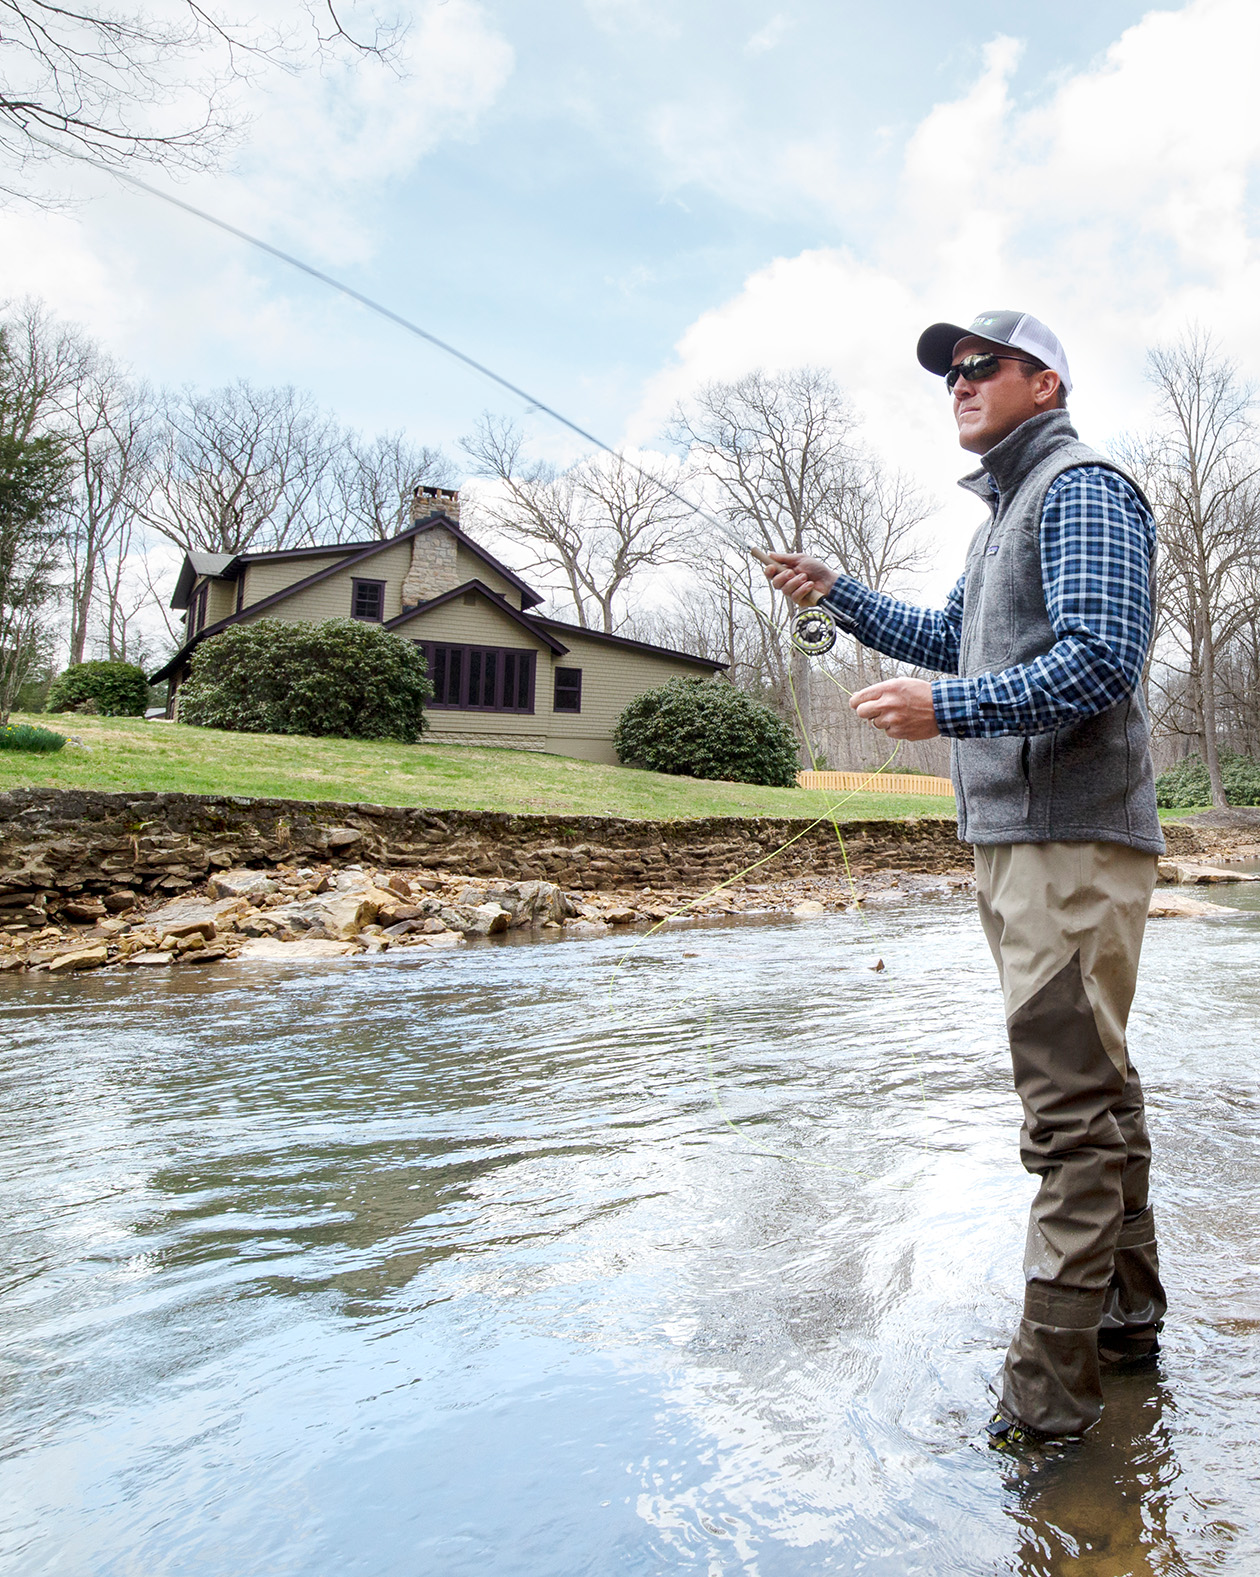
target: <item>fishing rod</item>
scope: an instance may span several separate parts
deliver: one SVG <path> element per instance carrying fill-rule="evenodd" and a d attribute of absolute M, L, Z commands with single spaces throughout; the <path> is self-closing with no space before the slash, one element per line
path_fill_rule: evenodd
<path fill-rule="evenodd" d="M 728 527 L 668 482 L 650 472 L 603 439 L 466 352 L 370 296 L 299 257 L 222 218 L 144 180 L 124 168 L 111 166 L 80 151 L 64 148 L 32 133 L 32 139 L 54 152 L 73 159 L 101 173 L 112 177 L 229 235 L 304 274 L 417 337 L 512 394 L 530 410 L 536 410 L 647 479 L 716 530 L 729 545 L 742 547 L 766 566 L 774 561 L 756 546 L 733 543 Z M 805 609 L 793 617 L 791 643 L 805 655 L 820 656 L 835 646 L 836 624 L 824 608 Z"/>

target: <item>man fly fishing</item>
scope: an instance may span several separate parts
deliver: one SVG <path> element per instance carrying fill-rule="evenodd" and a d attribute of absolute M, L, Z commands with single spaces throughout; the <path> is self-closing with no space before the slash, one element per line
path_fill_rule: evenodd
<path fill-rule="evenodd" d="M 1120 467 L 1080 442 L 1065 405 L 1072 383 L 1058 337 L 1028 313 L 984 312 L 969 326 L 935 323 L 918 339 L 918 362 L 946 382 L 962 447 L 981 461 L 960 484 L 987 504 L 991 516 L 970 543 L 964 570 L 941 611 L 916 607 L 875 591 L 805 555 L 777 553 L 765 571 L 771 584 L 802 606 L 821 605 L 865 646 L 946 676 L 933 681 L 897 677 L 856 692 L 850 705 L 895 740 L 950 736 L 960 839 L 974 846 L 979 911 L 1003 990 L 1016 1090 L 1022 1101 L 1021 1160 L 1040 1180 L 1026 1235 L 1024 1314 L 1007 1354 L 987 1435 L 994 1446 L 1080 1435 L 1102 1413 L 1101 1369 L 1153 1362 L 1165 1308 L 1148 1187 L 1150 1154 L 1139 1075 L 1128 1057 L 1125 1032 L 1158 856 L 1162 851 L 1141 675 L 1151 635 L 1155 553 L 1155 522 L 1139 486 Z"/>

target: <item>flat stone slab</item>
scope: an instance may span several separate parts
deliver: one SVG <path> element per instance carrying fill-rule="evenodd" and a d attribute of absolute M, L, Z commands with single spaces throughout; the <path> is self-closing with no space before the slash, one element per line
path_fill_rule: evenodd
<path fill-rule="evenodd" d="M 1216 865 L 1194 861 L 1176 861 L 1162 860 L 1159 865 L 1160 878 L 1188 885 L 1209 885 L 1260 881 L 1260 873 L 1242 871 L 1228 866 Z"/>
<path fill-rule="evenodd" d="M 1225 906 L 1211 903 L 1174 892 L 1161 892 L 1157 890 L 1152 897 L 1148 912 L 1149 918 L 1192 917 L 1218 917 L 1236 914 L 1240 911 Z"/>
<path fill-rule="evenodd" d="M 248 962 L 265 961 L 279 962 L 338 958 L 358 952 L 358 948 L 351 942 L 328 939 L 310 939 L 286 942 L 271 938 L 260 938 L 247 941 L 236 955 L 237 960 Z"/>

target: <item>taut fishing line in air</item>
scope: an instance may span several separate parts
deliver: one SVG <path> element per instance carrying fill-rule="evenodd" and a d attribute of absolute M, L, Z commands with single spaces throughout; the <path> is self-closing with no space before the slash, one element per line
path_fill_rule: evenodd
<path fill-rule="evenodd" d="M 646 477 L 731 542 L 727 527 L 675 487 L 624 456 L 616 448 L 475 358 L 371 297 L 296 256 L 194 204 L 154 186 L 129 172 L 31 134 L 33 141 L 124 183 L 217 229 L 295 269 L 431 345 L 521 400 L 527 409 L 541 412 L 574 434 Z M 634 951 L 665 925 L 772 861 L 828 819 L 832 823 L 855 907 L 869 926 L 858 895 L 836 813 L 892 763 L 901 748 L 899 743 L 884 763 L 841 799 L 828 804 L 822 814 L 770 853 L 680 907 L 637 939 L 615 966 L 609 989 L 610 1004 L 619 972 Z M 822 656 L 835 645 L 836 625 L 824 608 L 808 608 L 794 616 L 791 634 L 792 646 L 805 656 Z M 869 1176 L 852 1168 L 812 1160 L 754 1144 L 728 1114 L 716 1084 L 711 1031 L 705 1048 L 711 1095 L 723 1122 L 753 1151 L 797 1164 L 859 1176 Z M 813 767 L 817 771 L 817 760 L 803 716 L 789 665 L 788 680 L 795 714 Z M 922 1077 L 911 1047 L 911 1056 L 925 1103 Z M 852 695 L 824 668 L 825 676 L 846 694 Z M 749 600 L 758 619 L 766 616 Z"/>

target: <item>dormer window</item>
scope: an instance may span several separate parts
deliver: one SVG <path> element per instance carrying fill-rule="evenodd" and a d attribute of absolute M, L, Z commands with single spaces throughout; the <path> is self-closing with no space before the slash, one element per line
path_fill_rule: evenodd
<path fill-rule="evenodd" d="M 384 617 L 385 581 L 354 578 L 352 582 L 352 618 L 372 622 L 382 622 Z"/>
<path fill-rule="evenodd" d="M 208 596 L 208 582 L 201 585 L 194 598 L 193 607 L 192 634 L 196 634 L 204 628 L 206 623 Z"/>

